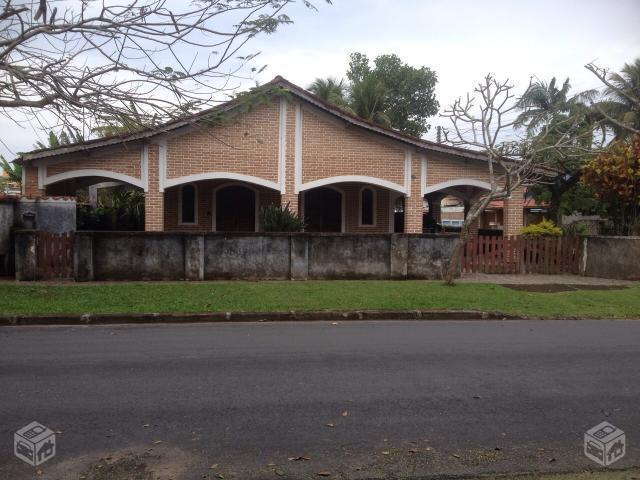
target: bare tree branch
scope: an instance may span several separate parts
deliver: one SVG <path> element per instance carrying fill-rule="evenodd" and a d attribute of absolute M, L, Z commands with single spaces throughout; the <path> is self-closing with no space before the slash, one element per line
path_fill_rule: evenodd
<path fill-rule="evenodd" d="M 7 0 L 0 7 L 0 114 L 15 120 L 17 111 L 33 123 L 42 112 L 49 112 L 63 126 L 84 121 L 87 114 L 100 120 L 131 115 L 131 104 L 138 109 L 138 118 L 143 118 L 147 124 L 175 118 L 222 100 L 221 94 L 232 89 L 229 80 L 246 78 L 245 67 L 256 58 L 258 52 L 241 54 L 249 41 L 262 33 L 267 34 L 292 21 L 284 12 L 296 0 L 199 0 L 169 4 L 168 0 L 132 0 L 124 3 L 82 1 L 59 12 L 53 0 L 14 4 Z M 300 0 L 306 7 L 315 8 L 308 0 Z"/>

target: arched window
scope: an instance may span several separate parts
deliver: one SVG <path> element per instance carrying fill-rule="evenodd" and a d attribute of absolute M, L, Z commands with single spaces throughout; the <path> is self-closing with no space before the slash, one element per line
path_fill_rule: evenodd
<path fill-rule="evenodd" d="M 362 226 L 375 226 L 375 191 L 369 187 L 365 187 L 360 190 L 360 213 L 359 224 Z"/>
<path fill-rule="evenodd" d="M 197 224 L 197 191 L 195 185 L 191 184 L 181 185 L 179 196 L 179 224 Z"/>

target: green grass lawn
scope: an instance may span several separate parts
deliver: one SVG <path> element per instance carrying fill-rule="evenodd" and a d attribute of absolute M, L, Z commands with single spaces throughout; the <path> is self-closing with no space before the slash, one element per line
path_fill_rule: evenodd
<path fill-rule="evenodd" d="M 514 290 L 494 284 L 462 283 L 449 287 L 438 281 L 306 281 L 302 282 L 263 282 L 139 283 L 34 285 L 4 284 L 0 290 L 0 314 L 90 313 L 139 313 L 257 311 L 388 309 L 466 309 L 503 312 L 511 314 L 552 317 L 640 317 L 640 285 L 620 290 L 587 290 L 553 293 L 534 293 Z"/>

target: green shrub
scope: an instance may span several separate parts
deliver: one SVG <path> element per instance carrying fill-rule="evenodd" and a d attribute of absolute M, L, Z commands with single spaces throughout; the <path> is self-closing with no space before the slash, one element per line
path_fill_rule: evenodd
<path fill-rule="evenodd" d="M 543 219 L 540 223 L 536 224 L 529 225 L 521 229 L 521 234 L 524 236 L 562 236 L 563 232 L 561 228 L 557 227 L 551 220 Z"/>
<path fill-rule="evenodd" d="M 591 234 L 590 228 L 588 224 L 584 222 L 574 222 L 567 225 L 562 226 L 563 235 L 568 236 L 585 236 Z"/>
<path fill-rule="evenodd" d="M 262 224 L 265 232 L 301 232 L 305 228 L 305 224 L 302 218 L 296 213 L 291 211 L 289 207 L 289 202 L 283 207 L 273 204 L 263 208 L 261 211 Z"/>

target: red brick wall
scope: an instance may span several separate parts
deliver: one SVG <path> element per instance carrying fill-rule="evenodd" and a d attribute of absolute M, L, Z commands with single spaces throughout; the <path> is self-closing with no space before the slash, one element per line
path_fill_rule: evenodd
<path fill-rule="evenodd" d="M 131 176 L 137 179 L 141 178 L 140 174 L 141 170 L 141 147 L 138 145 L 132 146 L 123 146 L 111 147 L 95 151 L 90 155 L 77 156 L 67 161 L 47 165 L 47 177 L 73 170 L 84 169 L 96 169 L 107 170 Z"/>
<path fill-rule="evenodd" d="M 275 99 L 272 103 L 260 105 L 248 112 L 230 118 L 226 124 L 210 128 L 198 127 L 193 132 L 173 137 L 168 140 L 167 162 L 167 178 L 170 179 L 188 175 L 209 172 L 229 172 L 250 175 L 277 182 L 278 176 L 279 100 Z"/>
<path fill-rule="evenodd" d="M 328 177 L 344 175 L 360 175 L 376 177 L 402 185 L 404 181 L 404 166 L 405 150 L 402 146 L 390 143 L 373 134 L 367 132 L 356 127 L 347 127 L 335 120 L 329 119 L 324 115 L 303 109 L 302 132 L 303 130 L 302 153 L 303 166 L 302 177 L 303 183 Z"/>

